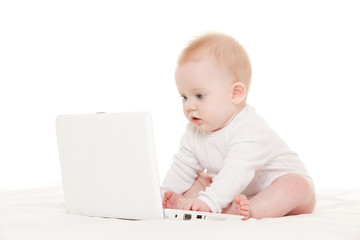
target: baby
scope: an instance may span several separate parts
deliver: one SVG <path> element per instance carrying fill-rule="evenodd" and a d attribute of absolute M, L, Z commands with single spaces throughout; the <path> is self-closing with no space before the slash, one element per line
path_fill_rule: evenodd
<path fill-rule="evenodd" d="M 242 215 L 244 220 L 251 217 L 259 219 L 267 217 L 278 217 L 288 215 L 311 213 L 314 209 L 315 201 L 314 189 L 311 179 L 299 158 L 256 112 L 254 108 L 246 103 L 251 77 L 251 65 L 247 54 L 241 45 L 231 37 L 220 34 L 207 34 L 193 41 L 182 53 L 179 58 L 175 76 L 177 88 L 182 98 L 184 114 L 189 121 L 186 131 L 181 140 L 181 146 L 178 153 L 174 157 L 172 165 L 164 180 L 162 188 L 164 208 L 181 209 L 188 210 Z"/>

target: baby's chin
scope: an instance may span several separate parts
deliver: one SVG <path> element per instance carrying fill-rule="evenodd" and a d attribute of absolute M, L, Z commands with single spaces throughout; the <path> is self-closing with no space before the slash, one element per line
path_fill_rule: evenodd
<path fill-rule="evenodd" d="M 222 128 L 216 128 L 207 126 L 203 123 L 199 124 L 193 123 L 195 122 L 189 122 L 199 130 L 202 132 L 209 134 L 213 133 L 221 129 Z"/>

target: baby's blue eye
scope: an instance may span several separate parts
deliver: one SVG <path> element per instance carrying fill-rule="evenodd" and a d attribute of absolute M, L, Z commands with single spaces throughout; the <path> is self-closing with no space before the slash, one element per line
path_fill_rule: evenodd
<path fill-rule="evenodd" d="M 187 96 L 181 96 L 182 99 L 186 101 L 188 98 Z"/>
<path fill-rule="evenodd" d="M 204 95 L 202 94 L 196 94 L 197 99 L 203 99 L 204 97 Z"/>

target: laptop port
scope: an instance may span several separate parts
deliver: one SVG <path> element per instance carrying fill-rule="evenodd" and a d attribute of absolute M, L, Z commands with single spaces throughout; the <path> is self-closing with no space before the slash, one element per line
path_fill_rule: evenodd
<path fill-rule="evenodd" d="M 196 219 L 197 218 L 198 219 L 202 219 L 202 215 L 197 215 Z"/>
<path fill-rule="evenodd" d="M 191 220 L 192 216 L 191 214 L 184 214 L 183 219 L 186 220 Z"/>

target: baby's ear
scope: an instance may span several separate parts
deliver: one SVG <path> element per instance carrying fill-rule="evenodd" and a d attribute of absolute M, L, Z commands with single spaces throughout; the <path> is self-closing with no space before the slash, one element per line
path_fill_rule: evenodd
<path fill-rule="evenodd" d="M 232 86 L 232 101 L 234 104 L 238 104 L 242 102 L 246 97 L 246 89 L 244 85 L 240 82 L 235 82 Z"/>

